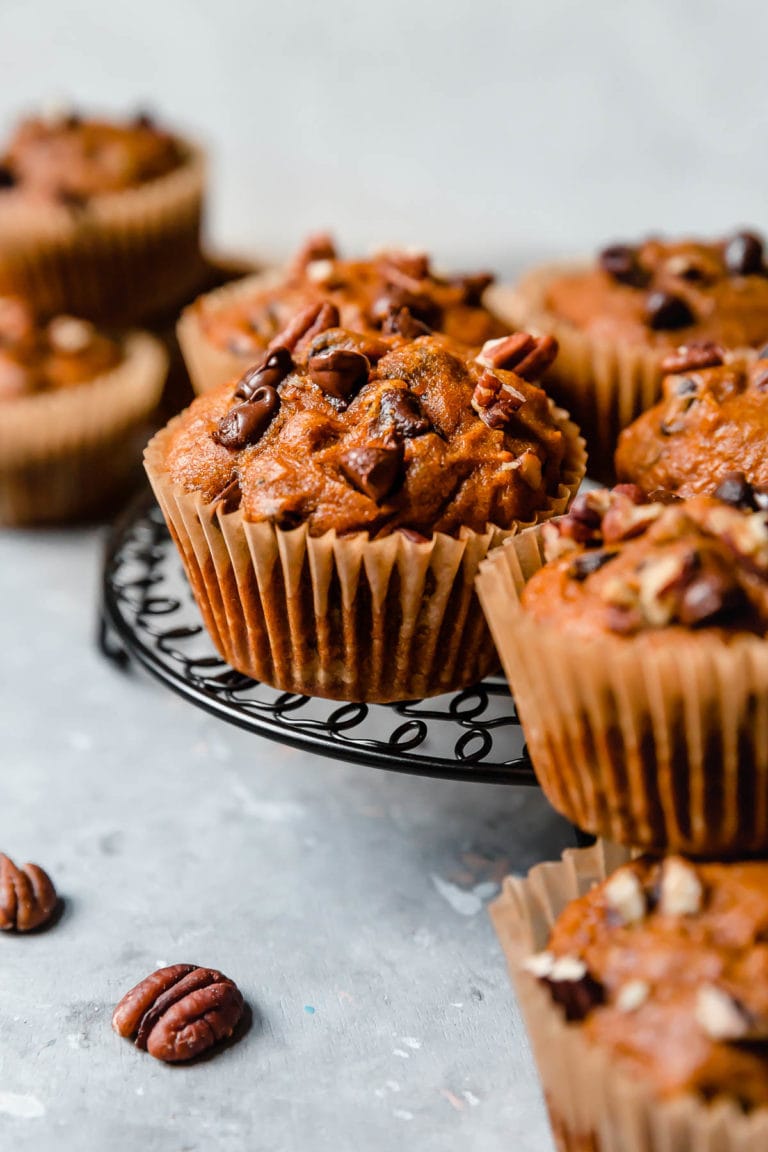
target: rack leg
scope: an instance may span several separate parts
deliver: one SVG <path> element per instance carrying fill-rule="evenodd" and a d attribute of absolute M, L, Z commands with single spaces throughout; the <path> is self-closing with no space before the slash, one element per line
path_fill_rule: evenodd
<path fill-rule="evenodd" d="M 108 620 L 103 606 L 100 610 L 97 626 L 97 643 L 102 655 L 122 670 L 126 669 L 130 662 L 130 657 L 119 636 Z"/>

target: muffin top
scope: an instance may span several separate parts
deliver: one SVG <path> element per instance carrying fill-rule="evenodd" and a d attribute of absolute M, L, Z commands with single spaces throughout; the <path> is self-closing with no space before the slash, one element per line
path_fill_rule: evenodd
<path fill-rule="evenodd" d="M 666 490 L 684 497 L 711 493 L 727 473 L 741 471 L 757 485 L 768 483 L 768 349 L 761 350 L 756 360 L 729 353 L 714 344 L 701 344 L 679 349 L 662 361 L 662 370 L 668 373 L 663 384 L 663 399 L 620 434 L 615 460 L 618 479 L 635 482 L 645 491 Z"/>
<path fill-rule="evenodd" d="M 474 347 L 509 330 L 482 303 L 483 292 L 494 281 L 491 275 L 483 273 L 445 278 L 432 272 L 427 254 L 390 250 L 364 260 L 341 260 L 330 237 L 319 235 L 309 238 L 280 281 L 222 302 L 202 296 L 192 308 L 209 342 L 246 359 L 264 349 L 297 310 L 327 298 L 339 309 L 342 325 L 356 332 L 399 333 L 411 338 L 435 330 Z"/>
<path fill-rule="evenodd" d="M 607 1048 L 628 1074 L 649 1080 L 662 1097 L 693 1091 L 708 1099 L 729 1096 L 748 1109 L 768 1104 L 768 862 L 694 864 L 676 855 L 661 860 L 645 857 L 624 866 L 584 896 L 568 905 L 554 925 L 547 951 L 534 956 L 524 965 L 548 989 L 569 1020 L 579 1022 L 590 1042 Z"/>
<path fill-rule="evenodd" d="M 520 603 L 531 616 L 584 638 L 606 635 L 625 637 L 673 629 L 718 629 L 722 633 L 746 632 L 764 636 L 768 630 L 768 489 L 739 489 L 730 482 L 722 484 L 718 497 L 697 497 L 685 502 L 648 501 L 639 488 L 630 484 L 579 495 L 567 515 L 543 527 L 546 563 L 526 584 Z"/>
<path fill-rule="evenodd" d="M 64 389 L 87 382 L 117 366 L 123 358 L 122 346 L 119 342 L 99 331 L 90 322 L 68 316 L 61 315 L 47 321 L 38 320 L 29 305 L 18 297 L 0 297 L 0 403 L 42 392 Z"/>
<path fill-rule="evenodd" d="M 545 305 L 557 317 L 594 337 L 629 344 L 645 344 L 662 349 L 697 340 L 713 341 L 729 347 L 757 346 L 768 338 L 768 272 L 764 264 L 763 239 L 750 232 L 740 232 L 726 239 L 709 243 L 691 240 L 673 242 L 652 238 L 636 246 L 614 245 L 602 251 L 594 267 L 556 276 L 549 285 Z"/>
<path fill-rule="evenodd" d="M 95 119 L 85 119 L 74 113 L 26 119 L 19 124 L 4 153 L 0 165 L 0 191 L 7 195 L 14 191 L 46 199 L 75 204 L 84 203 L 94 197 L 137 187 L 173 171 L 183 163 L 184 152 L 178 140 L 160 128 L 145 114 L 123 123 Z"/>
<path fill-rule="evenodd" d="M 274 340 L 259 362 L 242 376 L 199 397 L 166 433 L 165 467 L 173 482 L 209 501 L 221 498 L 228 512 L 239 506 L 247 521 L 271 521 L 285 529 L 307 523 L 310 533 L 367 531 L 373 537 L 399 529 L 428 538 L 435 531 L 456 534 L 464 526 L 482 532 L 491 524 L 505 528 L 547 509 L 558 489 L 567 446 L 562 424 L 544 391 L 534 382 L 556 355 L 556 342 L 520 334 L 487 343 L 479 354 L 445 336 L 357 333 L 341 326 L 338 308 L 329 302 L 309 306 Z"/>

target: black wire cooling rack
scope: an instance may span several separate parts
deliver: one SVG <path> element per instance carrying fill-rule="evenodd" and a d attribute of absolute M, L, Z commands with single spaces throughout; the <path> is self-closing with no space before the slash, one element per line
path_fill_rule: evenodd
<path fill-rule="evenodd" d="M 502 678 L 492 678 L 464 691 L 423 701 L 382 705 L 350 704 L 281 692 L 235 671 L 219 656 L 207 634 L 160 511 L 149 491 L 137 498 L 114 527 L 107 543 L 103 575 L 103 596 L 99 641 L 104 654 L 122 667 L 134 660 L 163 682 L 195 704 L 229 722 L 284 743 L 324 755 L 401 772 L 456 779 L 527 785 L 536 784 L 511 696 Z"/>

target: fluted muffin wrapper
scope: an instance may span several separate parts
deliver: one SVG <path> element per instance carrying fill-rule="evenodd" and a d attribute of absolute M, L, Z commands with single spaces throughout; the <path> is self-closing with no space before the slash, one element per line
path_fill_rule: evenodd
<path fill-rule="evenodd" d="M 585 436 L 590 456 L 590 476 L 610 483 L 614 477 L 614 456 L 619 432 L 660 398 L 663 375 L 660 364 L 671 349 L 612 341 L 589 334 L 559 318 L 546 305 L 549 286 L 561 276 L 584 270 L 591 266 L 571 263 L 546 265 L 528 273 L 513 287 L 502 285 L 489 289 L 489 306 L 512 325 L 534 333 L 555 335 L 559 344 L 558 357 L 544 378 L 556 400 L 567 408 Z"/>
<path fill-rule="evenodd" d="M 541 530 L 534 528 L 519 535 L 482 564 L 477 588 L 516 703 L 537 778 L 553 806 L 581 829 L 626 844 L 704 856 L 768 852 L 768 641 L 752 635 L 677 628 L 651 630 L 629 637 L 607 635 L 584 639 L 529 616 L 519 604 L 524 585 L 544 562 Z"/>
<path fill-rule="evenodd" d="M 579 1023 L 567 1023 L 563 1012 L 540 982 L 522 967 L 527 957 L 546 949 L 552 926 L 567 904 L 585 894 L 629 859 L 629 850 L 600 841 L 591 848 L 565 851 L 560 862 L 547 862 L 534 867 L 526 878 L 507 877 L 489 912 L 507 959 L 539 1072 L 559 1152 L 753 1152 L 768 1147 L 768 1107 L 745 1115 L 735 1101 L 708 1103 L 693 1093 L 660 1099 L 649 1082 L 636 1074 L 629 1076 L 611 1050 L 588 1042 Z"/>
<path fill-rule="evenodd" d="M 248 355 L 241 355 L 219 346 L 209 338 L 203 319 L 206 314 L 213 314 L 255 294 L 279 285 L 285 276 L 285 269 L 272 269 L 265 272 L 250 275 L 205 294 L 184 310 L 177 324 L 177 336 L 194 391 L 199 395 L 225 382 L 238 377 L 260 356 L 258 352 Z"/>
<path fill-rule="evenodd" d="M 103 509 L 125 484 L 139 462 L 153 412 L 159 401 L 169 361 L 161 342 L 146 332 L 133 332 L 124 337 L 124 358 L 115 368 L 86 383 L 0 402 L 0 525 L 16 525 L 65 521 Z"/>
<path fill-rule="evenodd" d="M 152 439 L 145 453 L 145 467 L 171 533 L 177 545 L 206 626 L 220 654 L 234 668 L 281 690 L 352 701 L 386 702 L 434 695 L 475 683 L 498 665 L 495 649 L 474 590 L 475 577 L 482 559 L 517 529 L 491 526 L 483 533 L 462 529 L 457 539 L 439 532 L 426 542 L 414 542 L 399 532 L 371 541 L 366 534 L 311 536 L 306 525 L 286 530 L 268 522 L 247 522 L 239 510 L 230 513 L 173 483 L 164 468 L 164 457 L 176 420 Z M 567 438 L 568 456 L 558 493 L 536 519 L 545 520 L 566 510 L 578 487 L 586 467 L 583 443 L 565 413 L 555 411 Z"/>
<path fill-rule="evenodd" d="M 192 148 L 180 168 L 137 187 L 95 197 L 81 210 L 15 196 L 0 204 L 0 294 L 18 294 L 28 299 L 39 313 L 50 314 L 65 312 L 105 323 L 125 325 L 137 323 L 180 304 L 198 290 L 206 272 L 200 245 L 205 169 L 203 154 Z"/>

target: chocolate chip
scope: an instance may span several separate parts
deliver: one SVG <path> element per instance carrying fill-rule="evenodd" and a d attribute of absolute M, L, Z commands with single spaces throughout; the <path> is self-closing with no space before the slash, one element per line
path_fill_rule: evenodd
<path fill-rule="evenodd" d="M 613 245 L 604 249 L 599 255 L 598 260 L 602 269 L 617 282 L 636 287 L 643 287 L 648 281 L 648 275 L 639 264 L 637 250 L 627 245 Z"/>
<path fill-rule="evenodd" d="M 380 421 L 394 424 L 397 431 L 405 437 L 412 438 L 434 431 L 433 425 L 423 412 L 419 400 L 413 393 L 399 389 L 390 389 L 382 393 L 380 403 Z"/>
<path fill-rule="evenodd" d="M 212 434 L 214 440 L 229 450 L 238 450 L 258 441 L 264 433 L 280 407 L 280 396 L 272 386 L 262 384 L 252 395 L 248 401 L 233 408 L 224 416 Z"/>
<path fill-rule="evenodd" d="M 442 310 L 436 301 L 426 294 L 414 292 L 396 285 L 390 285 L 385 293 L 374 302 L 371 309 L 371 315 L 374 323 L 381 325 L 387 321 L 388 317 L 404 308 L 408 309 L 412 316 L 433 329 L 438 328 L 442 318 Z"/>
<path fill-rule="evenodd" d="M 602 519 L 602 513 L 598 508 L 594 507 L 589 498 L 589 493 L 581 493 L 574 500 L 568 514 L 568 518 L 591 530 L 596 530 L 600 528 Z"/>
<path fill-rule="evenodd" d="M 408 308 L 404 307 L 395 312 L 390 313 L 382 323 L 382 333 L 387 334 L 398 334 L 403 336 L 407 339 L 416 339 L 421 336 L 429 335 L 433 332 L 427 325 L 414 317 Z"/>
<path fill-rule="evenodd" d="M 275 389 L 291 371 L 293 367 L 293 362 L 290 352 L 284 347 L 278 347 L 266 355 L 260 363 L 246 372 L 241 379 L 235 392 L 235 397 L 248 401 L 252 400 L 256 391 L 261 387 L 265 385 Z"/>
<path fill-rule="evenodd" d="M 752 500 L 752 487 L 746 478 L 743 472 L 735 471 L 725 475 L 715 489 L 713 495 L 717 498 L 736 507 L 751 509 L 753 507 Z"/>
<path fill-rule="evenodd" d="M 726 574 L 715 568 L 709 568 L 699 577 L 693 580 L 684 591 L 678 612 L 678 617 L 681 623 L 687 626 L 692 626 L 712 622 L 715 618 L 738 612 L 747 607 L 747 598 L 741 587 L 728 578 Z"/>
<path fill-rule="evenodd" d="M 725 250 L 725 260 L 729 273 L 736 276 L 744 275 L 759 274 L 763 271 L 763 252 L 764 248 L 762 239 L 754 233 L 744 231 L 736 234 L 728 243 Z"/>
<path fill-rule="evenodd" d="M 361 352 L 340 348 L 327 350 L 311 356 L 308 362 L 308 370 L 311 378 L 320 388 L 324 394 L 346 402 L 367 380 L 370 367 L 369 361 Z"/>
<path fill-rule="evenodd" d="M 600 569 L 617 555 L 617 551 L 597 550 L 585 552 L 575 558 L 568 568 L 568 577 L 580 582 L 583 581 L 589 576 Z"/>
<path fill-rule="evenodd" d="M 7 189 L 15 186 L 16 182 L 15 175 L 8 165 L 4 164 L 0 164 L 0 189 Z"/>
<path fill-rule="evenodd" d="M 136 114 L 134 118 L 134 126 L 138 128 L 153 129 L 156 127 L 156 122 L 153 116 L 145 109 L 141 109 Z"/>
<path fill-rule="evenodd" d="M 695 318 L 689 306 L 682 298 L 671 293 L 657 291 L 650 294 L 646 302 L 646 322 L 654 330 L 673 330 L 686 327 L 694 323 Z"/>
<path fill-rule="evenodd" d="M 222 512 L 229 513 L 236 511 L 240 506 L 242 495 L 239 483 L 239 479 L 236 475 L 222 490 L 216 498 L 214 508 L 221 508 Z"/>
<path fill-rule="evenodd" d="M 591 976 L 583 963 L 572 961 L 570 957 L 564 957 L 554 963 L 550 974 L 541 978 L 541 982 L 549 988 L 553 1001 L 563 1008 L 567 1021 L 574 1022 L 583 1020 L 596 1007 L 604 1002 L 604 990 L 601 984 Z M 569 969 L 572 964 L 573 974 Z"/>
<path fill-rule="evenodd" d="M 362 447 L 349 450 L 341 457 L 341 469 L 353 485 L 377 503 L 381 502 L 393 489 L 399 479 L 403 457 L 402 445 L 379 447 Z"/>

